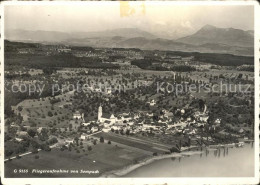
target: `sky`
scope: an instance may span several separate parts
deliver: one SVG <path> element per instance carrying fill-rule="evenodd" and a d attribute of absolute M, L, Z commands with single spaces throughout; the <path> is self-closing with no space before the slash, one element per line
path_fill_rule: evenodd
<path fill-rule="evenodd" d="M 205 25 L 208 24 L 218 27 L 227 28 L 233 27 L 238 29 L 249 30 L 254 30 L 254 17 L 253 6 L 231 5 L 218 5 L 212 6 L 204 5 L 199 6 L 183 5 L 177 5 L 169 4 L 165 5 L 161 4 L 157 5 L 147 2 L 119 2 L 96 4 L 92 2 L 85 5 L 71 5 L 67 6 L 63 5 L 46 5 L 42 6 L 36 5 L 25 5 L 21 6 L 13 5 L 5 6 L 5 29 L 45 30 L 50 31 L 75 32 L 82 32 L 101 31 L 109 29 L 124 28 L 138 28 L 155 34 L 174 38 L 184 36 L 195 32 Z"/>

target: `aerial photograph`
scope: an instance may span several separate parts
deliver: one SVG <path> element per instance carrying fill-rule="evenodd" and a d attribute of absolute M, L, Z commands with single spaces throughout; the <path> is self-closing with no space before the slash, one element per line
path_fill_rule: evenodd
<path fill-rule="evenodd" d="M 86 6 L 82 5 L 4 5 L 4 118 L 4 129 L 2 133 L 4 137 L 4 178 L 87 178 L 108 177 L 124 178 L 159 177 L 255 177 L 255 119 L 254 6 L 194 5 L 180 6 L 175 4 L 137 3 L 132 4 L 126 1 L 100 4 L 90 3 Z"/>

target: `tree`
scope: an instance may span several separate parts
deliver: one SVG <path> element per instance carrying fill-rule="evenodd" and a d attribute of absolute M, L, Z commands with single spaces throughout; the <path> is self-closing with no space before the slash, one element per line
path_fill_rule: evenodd
<path fill-rule="evenodd" d="M 49 67 L 45 67 L 42 69 L 44 74 L 48 75 L 52 75 L 51 74 L 56 72 L 56 69 L 54 68 Z"/>
<path fill-rule="evenodd" d="M 201 99 L 199 99 L 199 108 L 202 112 L 204 107 L 205 106 L 205 102 Z"/>
<path fill-rule="evenodd" d="M 32 147 L 36 149 L 40 148 L 40 144 L 35 140 L 31 140 L 30 143 Z"/>
<path fill-rule="evenodd" d="M 20 113 L 23 109 L 21 106 L 18 106 L 18 110 Z"/>
<path fill-rule="evenodd" d="M 48 131 L 46 128 L 44 128 L 40 131 L 42 132 L 39 134 L 39 139 L 42 141 L 46 141 L 48 138 L 49 140 Z"/>
<path fill-rule="evenodd" d="M 103 143 L 104 143 L 104 137 L 102 135 L 100 138 L 100 142 Z"/>
<path fill-rule="evenodd" d="M 13 154 L 13 150 L 5 149 L 5 156 L 8 157 L 12 155 Z"/>
<path fill-rule="evenodd" d="M 32 129 L 29 129 L 27 132 L 29 136 L 33 138 L 36 134 L 36 131 Z"/>
<path fill-rule="evenodd" d="M 46 144 L 42 144 L 41 147 L 42 150 L 47 151 L 51 151 L 51 148 Z"/>
<path fill-rule="evenodd" d="M 76 137 L 73 139 L 76 141 L 76 145 L 79 146 L 79 139 L 80 138 Z"/>
<path fill-rule="evenodd" d="M 51 117 L 53 116 L 53 113 L 50 111 L 48 111 L 48 116 Z"/>
<path fill-rule="evenodd" d="M 38 153 L 38 149 L 34 148 L 32 151 L 32 153 L 35 153 L 33 154 Z"/>
<path fill-rule="evenodd" d="M 171 153 L 175 152 L 180 153 L 180 149 L 175 147 L 172 147 L 170 150 Z"/>
<path fill-rule="evenodd" d="M 56 137 L 54 137 L 50 139 L 45 143 L 48 143 L 50 145 L 57 143 L 58 141 Z"/>

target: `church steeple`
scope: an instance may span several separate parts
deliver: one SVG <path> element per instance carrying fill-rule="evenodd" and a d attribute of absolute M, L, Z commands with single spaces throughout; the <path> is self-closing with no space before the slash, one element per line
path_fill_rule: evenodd
<path fill-rule="evenodd" d="M 98 109 L 98 121 L 101 121 L 102 115 L 102 106 L 100 105 Z"/>

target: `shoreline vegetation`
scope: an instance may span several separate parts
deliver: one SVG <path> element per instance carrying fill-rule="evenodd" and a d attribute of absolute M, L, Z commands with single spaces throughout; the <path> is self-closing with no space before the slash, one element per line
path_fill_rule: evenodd
<path fill-rule="evenodd" d="M 210 145 L 207 147 L 193 146 L 187 147 L 183 147 L 183 148 L 180 153 L 163 154 L 156 156 L 150 156 L 142 160 L 137 162 L 136 164 L 132 164 L 119 169 L 108 171 L 101 174 L 100 178 L 105 178 L 122 177 L 137 169 L 141 167 L 149 164 L 155 161 L 169 158 L 176 157 L 182 157 L 186 156 L 197 155 L 202 153 L 205 151 L 202 149 L 211 150 L 218 150 L 218 149 L 223 147 L 227 147 L 227 148 L 236 146 L 236 144 L 235 143 L 231 143 L 229 144 L 224 144 Z M 250 142 L 254 142 L 254 140 L 250 140 Z"/>
<path fill-rule="evenodd" d="M 174 157 L 181 157 L 186 155 L 190 155 L 199 154 L 203 152 L 201 151 L 192 151 L 188 152 L 175 153 L 169 154 L 164 154 L 156 156 L 150 156 L 140 161 L 136 164 L 134 164 L 124 167 L 120 169 L 114 170 L 107 172 L 103 173 L 100 177 L 120 177 L 126 175 L 131 172 L 135 170 L 136 169 L 149 164 L 157 160 L 159 160 Z"/>

